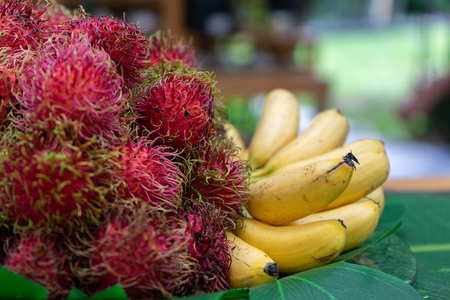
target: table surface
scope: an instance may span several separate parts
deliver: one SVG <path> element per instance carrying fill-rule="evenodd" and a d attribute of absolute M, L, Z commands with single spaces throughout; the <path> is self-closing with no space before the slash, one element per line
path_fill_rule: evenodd
<path fill-rule="evenodd" d="M 443 176 L 439 176 L 419 178 L 414 179 L 394 180 L 389 180 L 383 185 L 385 190 L 393 191 L 414 192 L 450 192 L 450 175 Z"/>

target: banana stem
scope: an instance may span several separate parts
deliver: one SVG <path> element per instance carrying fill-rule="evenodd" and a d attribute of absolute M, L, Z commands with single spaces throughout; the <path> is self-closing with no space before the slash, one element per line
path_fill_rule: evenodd
<path fill-rule="evenodd" d="M 264 168 L 257 169 L 253 171 L 252 170 L 251 176 L 254 177 L 259 177 L 269 174 L 271 170 L 269 169 L 271 168 L 262 167 Z"/>
<path fill-rule="evenodd" d="M 272 175 L 270 174 L 264 175 L 256 177 L 252 176 L 254 175 L 252 174 L 249 180 L 249 183 L 250 185 L 259 181 L 263 179 L 269 178 Z"/>

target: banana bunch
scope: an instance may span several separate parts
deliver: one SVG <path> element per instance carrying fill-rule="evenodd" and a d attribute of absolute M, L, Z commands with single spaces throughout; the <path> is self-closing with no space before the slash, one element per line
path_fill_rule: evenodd
<path fill-rule="evenodd" d="M 308 127 L 298 134 L 299 106 L 295 96 L 287 90 L 276 89 L 267 94 L 263 107 L 262 114 L 248 148 L 240 142 L 241 159 L 247 159 L 252 168 L 250 183 L 250 190 L 253 196 L 249 199 L 245 221 L 233 232 L 227 233 L 230 241 L 235 243 L 230 271 L 230 279 L 233 287 L 250 287 L 276 279 L 274 269 L 281 275 L 288 275 L 324 265 L 332 261 L 342 253 L 353 249 L 365 241 L 375 230 L 384 207 L 384 192 L 382 186 L 389 174 L 390 166 L 383 142 L 375 139 L 363 139 L 345 144 L 349 129 L 349 122 L 339 109 L 329 109 L 319 112 Z M 240 141 L 239 133 L 231 126 L 233 139 Z M 267 272 L 266 264 L 272 265 L 272 273 Z"/>

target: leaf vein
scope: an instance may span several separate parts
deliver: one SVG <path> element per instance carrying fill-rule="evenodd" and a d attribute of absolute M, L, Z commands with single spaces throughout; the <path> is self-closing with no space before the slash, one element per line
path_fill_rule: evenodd
<path fill-rule="evenodd" d="M 304 278 L 299 277 L 295 277 L 293 278 L 304 282 L 311 285 L 312 286 L 316 288 L 324 293 L 328 296 L 333 300 L 337 300 L 336 299 L 333 295 L 323 288 L 315 283 L 311 281 Z"/>

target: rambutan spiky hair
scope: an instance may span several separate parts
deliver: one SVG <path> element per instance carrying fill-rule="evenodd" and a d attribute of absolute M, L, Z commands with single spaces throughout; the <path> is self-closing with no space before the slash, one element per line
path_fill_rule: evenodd
<path fill-rule="evenodd" d="M 214 97 L 215 91 L 214 86 L 215 82 L 211 78 L 209 73 L 203 72 L 193 71 L 188 73 L 179 72 L 165 73 L 161 77 L 145 90 L 135 106 L 137 114 L 137 122 L 140 127 L 150 132 L 149 138 L 153 138 L 158 136 L 163 138 L 164 144 L 169 145 L 177 149 L 181 149 L 195 147 L 201 143 L 211 135 L 214 131 Z"/>
<path fill-rule="evenodd" d="M 248 166 L 245 161 L 237 159 L 236 149 L 234 149 L 230 141 L 226 139 L 222 140 L 217 139 L 213 139 L 194 152 L 192 157 L 188 161 L 188 165 L 192 168 L 187 170 L 189 181 L 185 196 L 189 198 L 198 198 L 200 201 L 212 203 L 224 216 L 224 223 L 227 229 L 234 229 L 238 222 L 243 219 L 242 214 L 242 210 L 247 204 L 248 199 L 250 195 L 248 179 L 250 175 Z"/>
<path fill-rule="evenodd" d="M 46 288 L 49 293 L 46 299 L 61 299 L 67 297 L 75 285 L 72 279 L 68 263 L 69 252 L 62 241 L 63 239 L 52 233 L 48 233 L 42 230 L 37 230 L 24 233 L 16 239 L 14 244 L 8 249 L 6 258 L 4 263 L 4 267 L 20 275 L 30 279 Z"/>
<path fill-rule="evenodd" d="M 91 146 L 87 144 L 80 148 L 61 141 L 56 137 L 47 136 L 41 132 L 15 132 L 16 138 L 2 139 L 3 148 L 0 159 L 0 169 L 3 173 L 3 178 L 0 182 L 0 204 L 4 219 L 13 224 L 17 230 L 36 229 L 60 229 L 70 234 L 74 232 L 83 231 L 87 225 L 98 223 L 107 207 L 107 195 L 112 189 L 114 166 L 114 153 L 101 149 L 85 151 Z"/>
<path fill-rule="evenodd" d="M 195 51 L 191 43 L 188 43 L 174 37 L 170 32 L 158 31 L 150 36 L 149 38 L 151 53 L 151 62 L 153 69 L 157 68 L 160 70 L 171 70 L 171 69 L 184 67 L 188 69 L 193 68 L 199 69 L 199 64 L 198 64 Z"/>
<path fill-rule="evenodd" d="M 225 290 L 229 288 L 228 277 L 228 271 L 231 260 L 231 249 L 226 237 L 224 223 L 226 217 L 210 203 L 194 201 L 190 199 L 185 202 L 179 213 L 175 218 L 188 224 L 185 235 L 188 239 L 187 245 L 189 253 L 196 263 L 194 272 L 189 281 L 191 293 L 200 292 L 198 291 L 210 293 Z"/>
<path fill-rule="evenodd" d="M 119 181 L 116 195 L 119 199 L 128 200 L 133 198 L 137 198 L 151 205 L 153 209 L 162 210 L 175 210 L 181 203 L 181 197 L 184 181 L 184 175 L 181 171 L 176 161 L 177 155 L 171 148 L 160 145 L 154 145 L 144 137 L 138 137 L 134 139 L 129 139 L 127 143 L 122 146 L 118 149 L 119 156 L 117 162 L 119 169 L 116 179 Z"/>
<path fill-rule="evenodd" d="M 39 4 L 33 5 L 33 1 L 29 0 L 20 1 L 14 0 L 4 0 L 0 2 L 0 47 L 7 47 L 11 51 L 22 48 L 27 49 L 29 48 L 34 49 L 38 46 L 41 40 L 46 37 L 45 29 L 42 28 L 44 21 L 42 16 L 46 9 L 46 7 L 38 10 Z"/>
<path fill-rule="evenodd" d="M 115 284 L 120 284 L 131 299 L 162 299 L 184 294 L 183 289 L 185 283 L 195 270 L 192 266 L 186 247 L 187 238 L 184 234 L 186 229 L 178 220 L 170 219 L 165 215 L 154 211 L 150 213 L 147 207 L 131 206 L 116 206 L 117 210 L 110 215 L 107 222 L 89 235 L 73 241 L 70 247 L 75 256 L 72 260 L 75 264 L 72 268 L 76 277 L 80 283 L 80 289 L 88 295 L 97 293 Z"/>
<path fill-rule="evenodd" d="M 78 33 L 87 36 L 93 46 L 106 52 L 117 65 L 117 70 L 123 77 L 127 86 L 132 87 L 140 83 L 144 80 L 143 73 L 150 65 L 150 48 L 148 40 L 141 31 L 135 24 L 129 24 L 122 20 L 104 16 L 92 16 L 85 15 L 81 19 L 73 19 L 65 29 L 66 32 Z"/>
<path fill-rule="evenodd" d="M 46 21 L 45 25 L 48 27 L 49 34 L 53 33 L 57 33 L 66 27 L 71 20 L 75 17 L 73 12 L 67 8 L 63 5 L 57 2 L 59 0 L 47 0 L 47 8 L 42 16 Z"/>
<path fill-rule="evenodd" d="M 109 144 L 116 139 L 117 133 L 122 131 L 120 116 L 125 109 L 127 102 L 122 95 L 123 79 L 116 71 L 116 67 L 106 52 L 92 48 L 88 39 L 74 36 L 61 38 L 51 39 L 44 43 L 34 57 L 27 62 L 19 78 L 21 93 L 16 96 L 22 107 L 18 112 L 21 116 L 16 123 L 23 130 L 32 126 L 42 129 L 47 128 L 53 129 L 58 126 L 70 125 L 81 139 L 81 144 L 95 137 Z"/>

